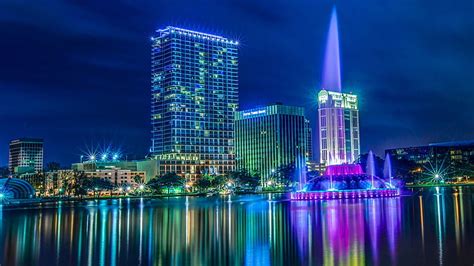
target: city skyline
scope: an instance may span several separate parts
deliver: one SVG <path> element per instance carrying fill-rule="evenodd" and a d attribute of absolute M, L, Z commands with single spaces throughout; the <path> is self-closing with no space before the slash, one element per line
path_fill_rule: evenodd
<path fill-rule="evenodd" d="M 0 166 L 6 166 L 8 158 L 8 141 L 20 137 L 39 137 L 45 139 L 45 162 L 56 161 L 67 164 L 78 160 L 85 143 L 109 141 L 123 147 L 128 153 L 145 154 L 149 146 L 149 37 L 155 28 L 169 24 L 173 24 L 196 30 L 228 36 L 241 41 L 240 90 L 240 110 L 251 108 L 282 100 L 285 104 L 305 107 L 313 129 L 313 143 L 317 143 L 316 94 L 321 85 L 321 72 L 327 28 L 332 2 L 328 1 L 303 8 L 279 3 L 273 10 L 265 4 L 225 5 L 205 14 L 218 13 L 223 10 L 232 11 L 230 16 L 191 15 L 192 5 L 184 7 L 179 3 L 163 11 L 163 17 L 153 13 L 159 6 L 137 7 L 134 14 L 144 14 L 143 20 L 134 18 L 131 26 L 108 20 L 109 16 L 93 13 L 102 6 L 70 6 L 66 4 L 52 4 L 48 10 L 52 19 L 39 22 L 10 16 L 8 8 L 15 8 L 18 3 L 12 3 L 1 11 L 5 15 L 0 18 L 10 26 L 1 28 L 5 41 L 0 45 L 3 51 L 9 51 L 14 47 L 29 47 L 5 54 L 0 79 L 0 84 L 6 104 L 1 107 L 1 121 L 6 127 L 0 134 Z M 428 28 L 424 20 L 445 7 L 435 2 L 425 10 L 418 6 L 407 7 L 374 5 L 365 10 L 363 4 L 338 3 L 339 27 L 343 28 L 340 36 L 344 81 L 343 87 L 351 89 L 360 96 L 362 153 L 371 148 L 379 152 L 392 147 L 425 145 L 431 142 L 472 139 L 474 127 L 469 119 L 473 107 L 468 104 L 471 94 L 473 52 L 469 49 L 474 39 L 463 34 L 472 27 L 468 19 L 468 12 L 449 13 L 445 16 L 433 19 L 437 29 Z M 68 21 L 56 28 L 54 17 L 64 13 L 71 15 Z M 407 15 L 403 21 L 394 21 L 397 11 Z M 76 40 L 81 42 L 72 52 L 66 47 Z M 125 6 L 118 5 L 112 10 L 125 13 Z M 289 22 L 285 28 L 274 27 L 280 22 Z M 451 111 L 438 107 L 442 104 L 452 106 Z M 425 42 L 434 39 L 438 41 L 435 46 Z M 246 27 L 256 17 L 255 27 Z M 95 28 L 84 17 L 98 23 Z M 298 12 L 301 16 L 291 16 L 289 12 Z M 393 12 L 382 13 L 386 7 Z M 462 10 L 462 6 L 448 6 L 454 8 Z M 55 47 L 64 48 L 59 54 Z M 448 89 L 452 97 L 445 97 Z"/>

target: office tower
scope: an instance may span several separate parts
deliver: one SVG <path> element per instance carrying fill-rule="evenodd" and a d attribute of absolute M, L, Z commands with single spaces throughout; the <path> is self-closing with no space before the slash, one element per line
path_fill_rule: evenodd
<path fill-rule="evenodd" d="M 10 141 L 9 148 L 9 169 L 10 173 L 16 174 L 24 172 L 30 172 L 35 171 L 39 172 L 43 170 L 43 139 L 21 138 Z"/>
<path fill-rule="evenodd" d="M 305 165 L 309 155 L 309 136 L 310 132 L 309 123 L 304 114 L 304 109 L 301 107 L 287 106 L 278 104 L 259 108 L 236 112 L 236 161 L 238 169 L 245 169 L 250 172 L 258 173 L 262 179 L 262 185 L 265 185 L 267 179 L 279 168 L 294 165 L 295 169 L 305 169 Z M 300 177 L 295 177 L 296 180 Z"/>
<path fill-rule="evenodd" d="M 152 137 L 151 154 L 158 160 L 160 175 L 171 171 L 184 176 L 189 180 L 193 180 L 203 174 L 221 174 L 234 170 L 234 152 L 233 148 L 234 132 L 234 115 L 238 105 L 238 42 L 222 37 L 174 27 L 168 27 L 157 31 L 157 36 L 152 38 L 152 91 L 151 111 Z"/>
<path fill-rule="evenodd" d="M 332 14 L 330 24 L 326 49 L 322 82 L 323 89 L 318 93 L 318 114 L 320 149 L 320 161 L 322 164 L 329 165 L 352 163 L 359 157 L 360 149 L 358 99 L 356 95 L 344 93 L 341 92 L 341 82 L 339 44 L 338 30 L 336 9 L 334 8 Z"/>

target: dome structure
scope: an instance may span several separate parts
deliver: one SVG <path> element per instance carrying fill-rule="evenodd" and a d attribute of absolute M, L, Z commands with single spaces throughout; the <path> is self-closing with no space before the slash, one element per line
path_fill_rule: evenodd
<path fill-rule="evenodd" d="M 33 187 L 29 183 L 24 180 L 15 178 L 2 178 L 0 181 L 0 200 L 17 199 L 29 199 L 35 197 L 35 191 Z"/>

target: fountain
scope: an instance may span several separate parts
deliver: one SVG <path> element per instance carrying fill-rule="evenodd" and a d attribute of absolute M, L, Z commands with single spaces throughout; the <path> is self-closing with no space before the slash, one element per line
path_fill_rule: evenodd
<path fill-rule="evenodd" d="M 392 187 L 393 187 L 392 182 L 392 172 L 391 161 L 389 153 L 387 153 L 385 158 L 384 167 L 383 176 L 384 174 L 384 179 L 388 179 L 389 181 L 389 186 Z"/>
<path fill-rule="evenodd" d="M 324 161 L 328 165 L 323 175 L 309 180 L 305 183 L 304 188 L 291 194 L 291 198 L 297 200 L 341 199 L 369 198 L 399 196 L 399 190 L 378 177 L 375 171 L 375 164 L 374 155 L 372 151 L 368 153 L 366 172 L 363 171 L 361 165 L 348 163 L 353 161 L 352 156 L 347 156 L 346 153 L 350 153 L 346 148 L 346 135 L 334 131 L 329 139 L 327 143 L 334 143 L 336 146 L 335 151 L 327 150 L 327 157 Z M 335 95 L 341 95 L 342 90 L 338 28 L 336 8 L 333 8 L 328 32 L 323 71 L 322 84 L 322 88 L 331 92 Z M 331 122 L 333 127 L 344 121 L 343 112 L 343 108 L 331 106 L 339 112 Z"/>
<path fill-rule="evenodd" d="M 365 173 L 360 164 L 351 164 L 331 165 L 326 168 L 324 174 L 307 182 L 303 189 L 291 194 L 292 200 L 316 200 L 339 199 L 375 198 L 382 197 L 400 196 L 399 189 L 395 188 L 391 183 L 377 176 L 375 169 L 374 153 L 370 151 L 367 158 L 367 165 Z M 390 162 L 388 160 L 386 168 L 389 169 Z"/>
<path fill-rule="evenodd" d="M 374 156 L 372 151 L 370 150 L 368 154 L 367 160 L 366 171 L 369 176 L 371 179 L 371 189 L 373 189 L 375 188 L 374 185 L 375 167 Z"/>
<path fill-rule="evenodd" d="M 328 33 L 325 53 L 323 73 L 322 82 L 322 87 L 327 90 L 331 90 L 341 92 L 341 80 L 340 61 L 339 42 L 338 29 L 337 14 L 335 6 L 332 11 L 329 29 Z"/>

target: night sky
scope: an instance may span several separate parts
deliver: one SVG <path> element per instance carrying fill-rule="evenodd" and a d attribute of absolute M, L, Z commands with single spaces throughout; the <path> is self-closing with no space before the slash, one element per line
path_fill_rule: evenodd
<path fill-rule="evenodd" d="M 149 148 L 150 122 L 150 38 L 156 29 L 170 25 L 216 34 L 240 41 L 239 91 L 241 109 L 276 102 L 304 106 L 316 134 L 316 94 L 320 86 L 324 48 L 331 10 L 335 1 L 280 1 L 276 0 L 190 1 L 149 1 L 139 0 L 115 1 L 1 0 L 0 8 L 0 166 L 7 165 L 9 140 L 23 136 L 45 138 L 45 162 L 57 161 L 66 166 L 79 158 L 80 152 L 97 145 L 112 145 L 129 154 L 145 155 Z M 373 149 L 380 154 L 386 148 L 427 144 L 431 142 L 474 139 L 474 4 L 473 0 L 457 1 L 416 1 L 410 0 L 388 1 L 336 1 L 338 14 L 341 46 L 343 92 L 352 91 L 360 96 L 362 152 Z"/>

